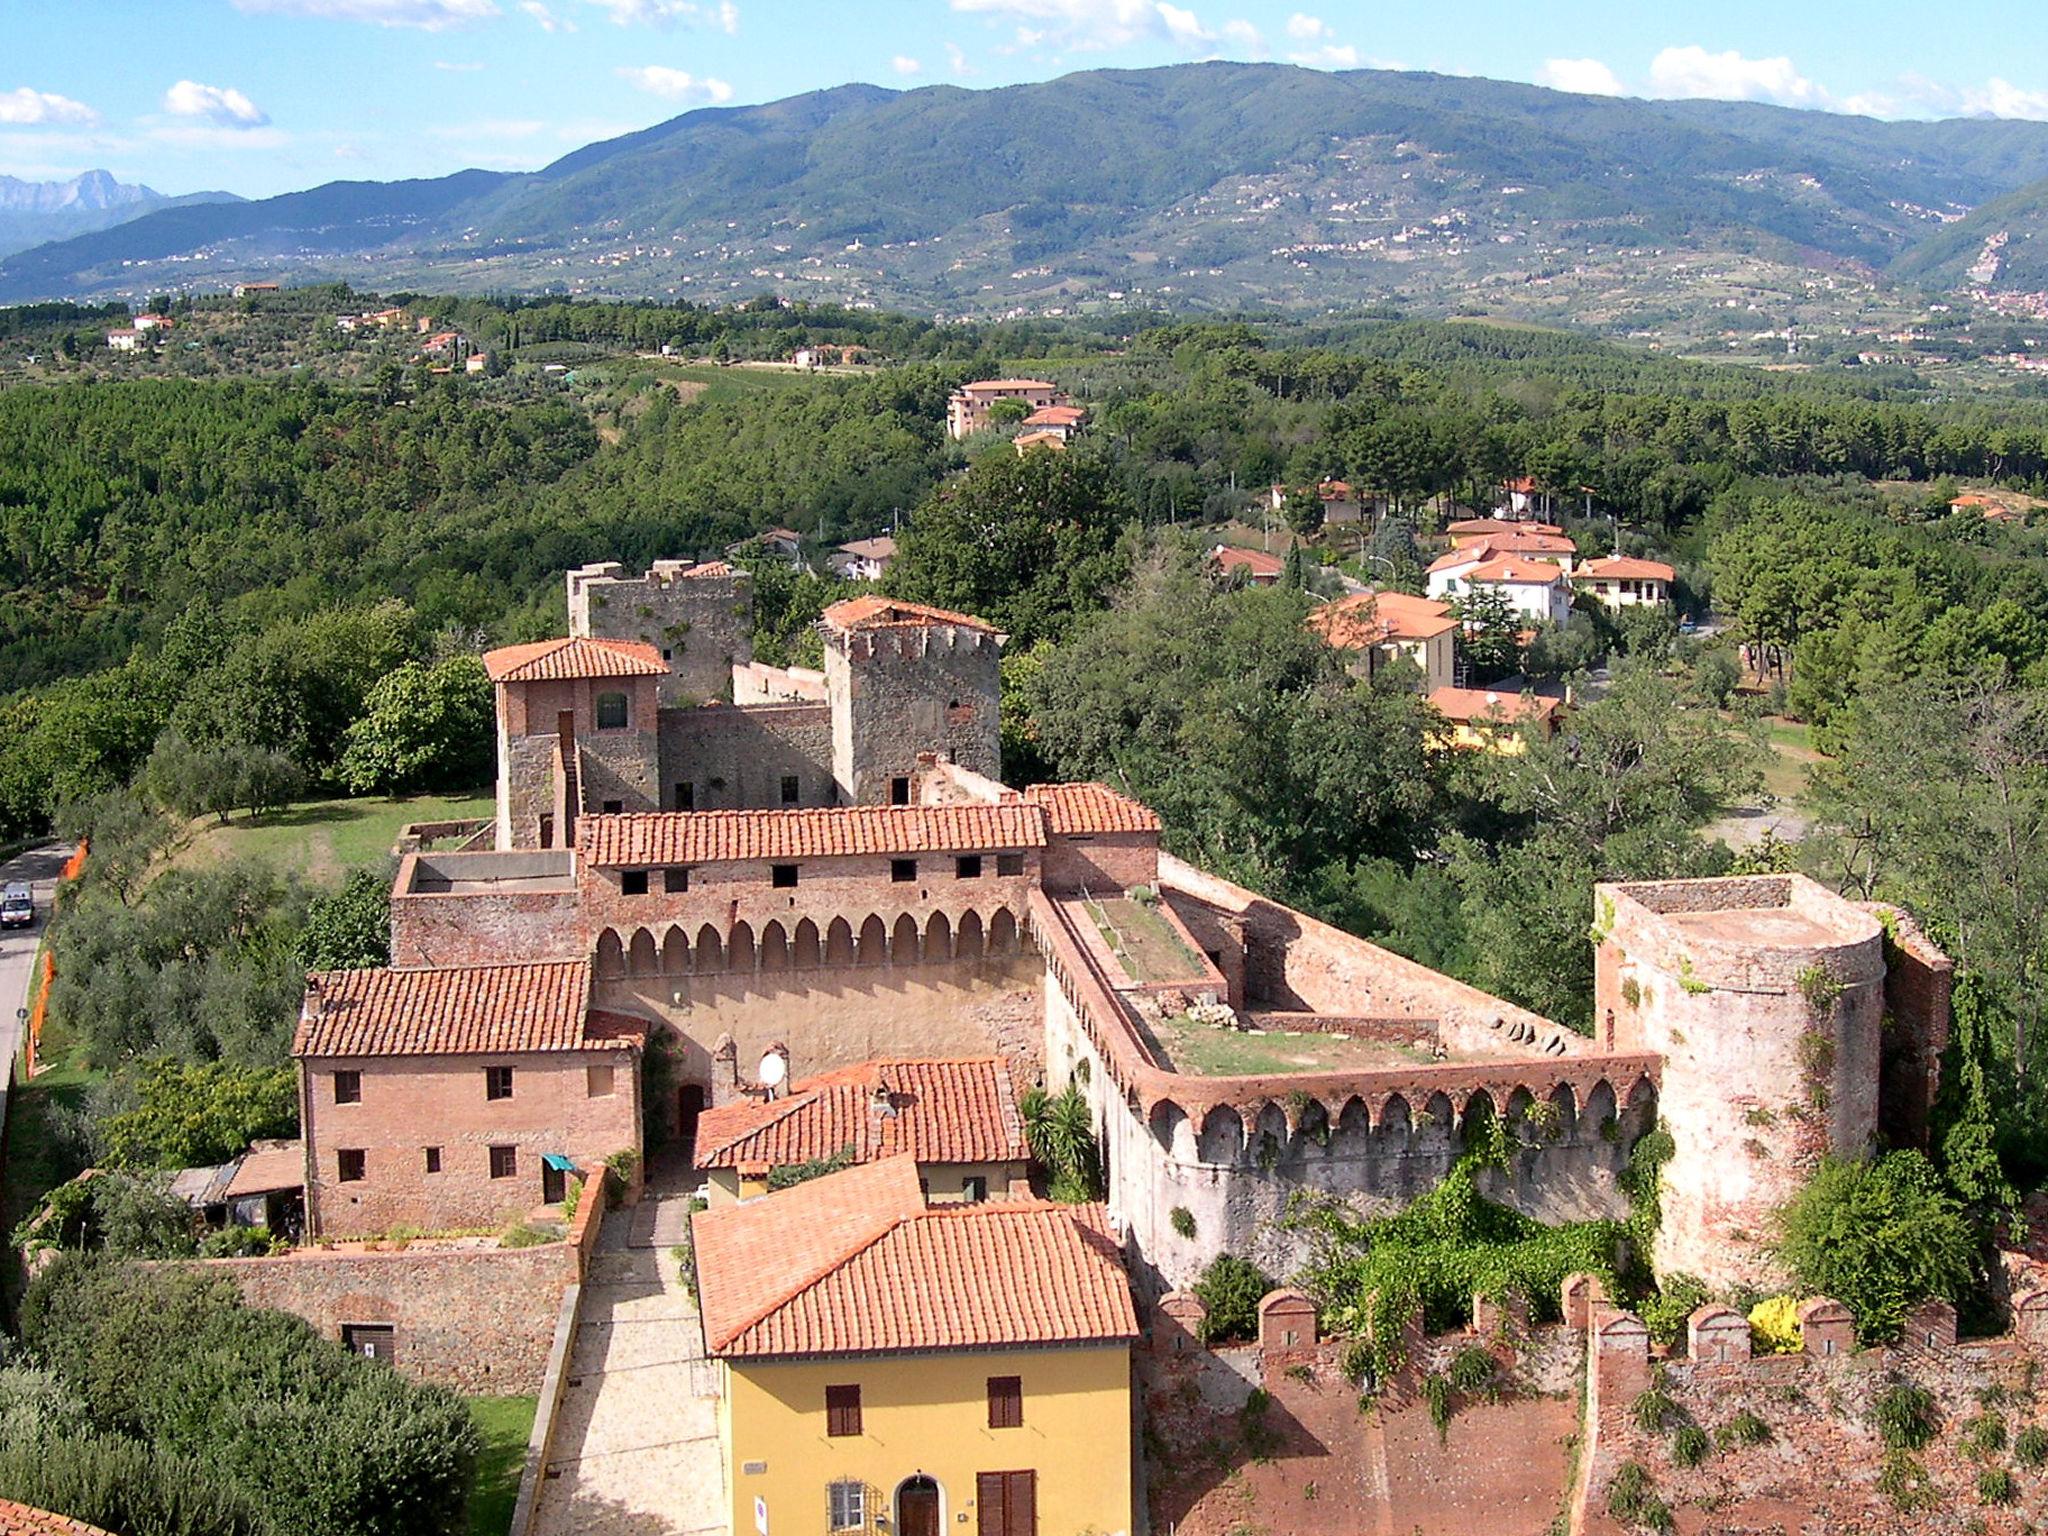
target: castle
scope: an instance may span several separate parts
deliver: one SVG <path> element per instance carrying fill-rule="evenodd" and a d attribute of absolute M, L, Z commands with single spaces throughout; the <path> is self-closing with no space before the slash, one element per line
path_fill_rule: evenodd
<path fill-rule="evenodd" d="M 781 1082 L 891 1057 L 1005 1058 L 1020 1084 L 1076 1085 L 1091 1108 L 1115 1220 L 1134 1274 L 1153 1295 L 1188 1283 L 1218 1252 L 1240 1253 L 1284 1273 L 1301 1255 L 1277 1219 L 1299 1191 L 1389 1210 L 1433 1188 L 1486 1118 L 1505 1118 L 1519 1150 L 1482 1178 L 1485 1192 L 1546 1221 L 1620 1215 L 1629 1150 L 1655 1120 L 1672 1132 L 1656 1260 L 1719 1285 L 1768 1283 L 1770 1216 L 1822 1156 L 1922 1138 L 1948 1019 L 1949 962 L 1898 912 L 1849 903 L 1799 875 L 1611 885 L 1595 893 L 1597 1031 L 1588 1038 L 1173 858 L 1152 810 L 1102 783 L 1008 787 L 999 780 L 999 632 L 973 617 L 870 596 L 825 610 L 823 673 L 753 662 L 747 576 L 725 565 L 669 561 L 636 577 L 609 563 L 568 573 L 570 635 L 486 657 L 497 691 L 498 789 L 494 822 L 406 852 L 393 889 L 389 970 L 313 976 L 299 1034 L 308 1221 L 319 1237 L 376 1231 L 397 1221 L 477 1225 L 558 1192 L 561 1172 L 656 1145 L 689 1147 L 705 1110 L 774 1096 Z"/>

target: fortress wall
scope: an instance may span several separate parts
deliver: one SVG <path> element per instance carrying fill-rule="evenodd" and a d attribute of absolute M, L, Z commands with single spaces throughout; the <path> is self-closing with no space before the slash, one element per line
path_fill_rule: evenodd
<path fill-rule="evenodd" d="M 829 707 L 823 703 L 779 703 L 668 708 L 660 710 L 660 807 L 671 810 L 680 809 L 678 785 L 691 784 L 694 810 L 778 809 L 788 805 L 815 807 L 834 804 Z M 785 776 L 798 779 L 798 799 L 785 803 L 780 792 Z"/>
<path fill-rule="evenodd" d="M 750 663 L 752 624 L 751 575 L 722 566 L 698 567 L 687 561 L 657 561 L 644 576 L 627 576 L 618 562 L 603 562 L 566 573 L 570 635 L 634 641 L 655 645 L 670 666 L 670 675 L 660 680 L 660 703 L 665 706 L 722 699 L 730 695 L 733 665 Z"/>

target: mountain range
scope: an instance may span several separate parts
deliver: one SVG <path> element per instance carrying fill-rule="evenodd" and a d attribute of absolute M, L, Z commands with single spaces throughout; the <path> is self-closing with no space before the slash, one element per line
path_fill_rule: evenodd
<path fill-rule="evenodd" d="M 1609 328 L 1777 323 L 1813 326 L 1914 302 L 1982 274 L 1987 241 L 2007 252 L 1993 281 L 2048 284 L 2048 123 L 1985 119 L 1898 123 L 1748 103 L 1591 97 L 1481 78 L 1215 62 L 1133 71 L 1094 71 L 1003 89 L 839 87 L 758 106 L 704 109 L 577 151 L 530 175 L 480 171 L 400 183 L 342 182 L 254 202 L 193 202 L 17 252 L 0 262 L 0 301 L 140 292 L 181 283 L 344 276 L 366 286 L 728 299 L 763 291 L 959 314 L 1053 311 L 1112 304 L 1317 308 L 1375 302 L 1568 320 Z"/>
<path fill-rule="evenodd" d="M 224 192 L 206 192 L 171 198 L 146 186 L 123 184 L 106 170 L 90 170 L 68 180 L 31 182 L 0 174 L 0 257 L 50 241 L 59 241 L 104 229 L 167 208 L 190 204 L 241 201 Z"/>

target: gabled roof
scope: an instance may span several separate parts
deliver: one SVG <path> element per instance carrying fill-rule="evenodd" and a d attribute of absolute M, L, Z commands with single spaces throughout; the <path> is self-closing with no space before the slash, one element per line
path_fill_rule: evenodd
<path fill-rule="evenodd" d="M 571 637 L 504 647 L 486 653 L 483 660 L 493 682 L 527 682 L 627 676 L 665 676 L 668 670 L 656 647 L 642 642 Z"/>
<path fill-rule="evenodd" d="M 37 1509 L 10 1500 L 0 1499 L 0 1536 L 111 1536 L 103 1528 L 90 1525 L 83 1521 Z"/>
<path fill-rule="evenodd" d="M 691 1226 L 709 1352 L 730 1360 L 1094 1343 L 1123 1345 L 1138 1335 L 1120 1248 L 1102 1208 L 1023 1200 L 928 1208 L 920 1196 L 915 1159 L 905 1156 L 849 1169 L 753 1201 L 699 1213 Z"/>
<path fill-rule="evenodd" d="M 1454 536 L 1516 531 L 1552 534 L 1564 533 L 1562 526 L 1538 521 L 1483 517 L 1455 521 L 1447 525 L 1445 532 Z"/>
<path fill-rule="evenodd" d="M 892 536 L 883 535 L 872 538 L 851 541 L 837 547 L 837 552 L 858 558 L 885 560 L 893 559 L 897 552 L 897 542 Z"/>
<path fill-rule="evenodd" d="M 1284 558 L 1266 552 L 1218 544 L 1211 552 L 1211 558 L 1225 570 L 1242 570 L 1253 576 L 1279 576 L 1284 569 Z"/>
<path fill-rule="evenodd" d="M 1048 832 L 1062 836 L 1160 832 L 1163 823 L 1157 813 L 1143 803 L 1098 781 L 1033 785 L 1024 791 L 1025 802 L 1044 809 Z"/>
<path fill-rule="evenodd" d="M 299 1141 L 254 1146 L 244 1155 L 224 1190 L 224 1199 L 236 1199 L 252 1195 L 299 1188 L 303 1185 L 305 1176 L 304 1146 Z"/>
<path fill-rule="evenodd" d="M 989 634 L 998 633 L 993 626 L 973 616 L 876 595 L 845 599 L 824 608 L 821 619 L 828 627 L 843 631 L 860 631 L 894 628 L 962 627 Z"/>
<path fill-rule="evenodd" d="M 907 1154 L 920 1163 L 1019 1163 L 1029 1156 L 1009 1070 L 1001 1056 L 962 1059 L 870 1060 L 794 1083 L 786 1097 L 769 1101 L 743 1100 L 703 1112 L 697 1124 L 695 1162 L 701 1168 L 735 1168 L 753 1164 L 780 1167 L 828 1158 L 847 1150 L 856 1164 Z"/>
<path fill-rule="evenodd" d="M 933 852 L 975 852 L 1044 846 L 1045 818 L 1036 806 L 1015 802 L 929 806 L 869 806 L 758 811 L 720 811 L 586 815 L 577 822 L 576 843 L 587 864 L 597 867 L 629 867 Z"/>
<path fill-rule="evenodd" d="M 1631 557 L 1611 557 L 1583 563 L 1571 573 L 1573 580 L 1596 579 L 1653 580 L 1672 582 L 1675 578 L 1674 568 L 1664 563 Z"/>
<path fill-rule="evenodd" d="M 1495 555 L 1520 554 L 1558 554 L 1573 555 L 1578 547 L 1571 538 L 1560 533 L 1546 533 L 1523 529 L 1513 529 L 1490 535 L 1483 541 L 1484 547 Z"/>
<path fill-rule="evenodd" d="M 1371 591 L 1350 596 L 1315 609 L 1308 618 L 1308 626 L 1336 648 L 1357 650 L 1395 640 L 1426 640 L 1454 630 L 1459 624 L 1446 603 L 1402 593 Z"/>
<path fill-rule="evenodd" d="M 1484 562 L 1488 557 L 1488 549 L 1484 542 L 1474 544 L 1454 549 L 1439 557 L 1428 566 L 1428 574 L 1434 574 Z"/>
<path fill-rule="evenodd" d="M 1048 405 L 1039 407 L 1025 418 L 1022 425 L 1026 427 L 1048 425 L 1078 426 L 1086 418 L 1085 408 L 1068 405 Z"/>
<path fill-rule="evenodd" d="M 589 1027 L 591 975 L 587 960 L 468 967 L 331 971 L 308 974 L 306 999 L 293 1045 L 294 1057 L 504 1054 L 627 1047 L 637 1042 L 629 1035 Z"/>
<path fill-rule="evenodd" d="M 1514 556 L 1507 556 L 1485 562 L 1468 572 L 1466 579 L 1469 584 L 1506 584 L 1551 585 L 1563 580 L 1565 574 L 1562 567 L 1552 561 Z"/>
<path fill-rule="evenodd" d="M 1490 690 L 1444 686 L 1432 691 L 1426 701 L 1448 719 L 1457 722 L 1496 720 L 1503 723 L 1516 723 L 1524 719 L 1546 719 L 1559 709 L 1559 700 L 1546 696 L 1503 693 Z"/>
<path fill-rule="evenodd" d="M 1065 451 L 1067 444 L 1059 433 L 1049 430 L 1038 430 L 1019 434 L 1012 441 L 1013 445 L 1020 454 L 1031 448 L 1043 448 L 1054 451 Z"/>
<path fill-rule="evenodd" d="M 1058 386 L 1050 381 L 1030 379 L 1002 378 L 971 382 L 961 386 L 960 393 L 968 395 L 1039 390 L 1055 390 Z"/>

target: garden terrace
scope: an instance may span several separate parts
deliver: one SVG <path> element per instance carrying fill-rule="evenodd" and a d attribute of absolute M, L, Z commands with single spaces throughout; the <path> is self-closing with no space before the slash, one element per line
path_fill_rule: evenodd
<path fill-rule="evenodd" d="M 1104 898 L 1085 896 L 1080 903 L 1097 934 L 1130 981 L 1142 984 L 1177 982 L 1201 985 L 1218 979 L 1173 915 L 1155 899 L 1148 903 L 1122 894 Z"/>

